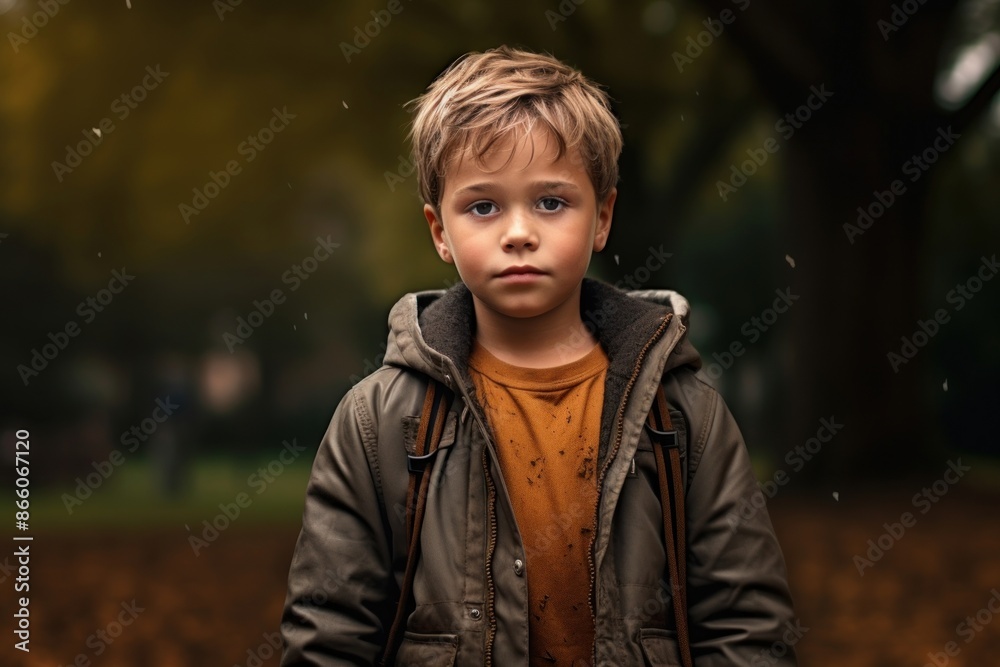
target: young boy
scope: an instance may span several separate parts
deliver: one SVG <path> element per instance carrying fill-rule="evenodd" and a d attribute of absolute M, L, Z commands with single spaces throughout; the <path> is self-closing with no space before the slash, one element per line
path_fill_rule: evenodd
<path fill-rule="evenodd" d="M 408 294 L 393 307 L 384 366 L 356 385 L 342 400 L 315 458 L 283 616 L 284 665 L 556 665 L 684 665 L 711 666 L 795 664 L 792 646 L 802 634 L 793 618 L 783 559 L 766 510 L 744 519 L 736 509 L 758 489 L 740 433 L 721 397 L 695 374 L 701 359 L 686 338 L 687 301 L 672 291 L 626 292 L 584 276 L 592 254 L 605 248 L 611 227 L 622 138 L 605 93 L 575 70 L 548 56 L 503 47 L 460 57 L 417 99 L 411 136 L 427 222 L 436 251 L 462 278 L 452 289 Z M 407 574 L 409 512 L 418 517 L 412 571 Z M 423 512 L 414 499 L 410 467 L 423 470 Z M 451 398 L 433 418 L 434 395 Z M 670 547 L 673 535 L 680 537 L 679 557 Z M 670 522 L 669 508 L 683 508 Z"/>

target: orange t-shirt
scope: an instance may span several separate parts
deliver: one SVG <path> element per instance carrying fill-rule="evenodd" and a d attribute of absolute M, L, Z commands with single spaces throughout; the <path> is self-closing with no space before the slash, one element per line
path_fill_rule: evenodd
<path fill-rule="evenodd" d="M 600 344 L 580 359 L 565 365 L 539 369 L 514 366 L 495 357 L 475 341 L 469 361 L 470 373 L 495 436 L 500 466 L 525 549 L 524 565 L 530 607 L 529 620 L 530 666 L 574 665 L 579 659 L 590 665 L 594 640 L 594 621 L 589 607 L 590 577 L 588 556 L 592 541 L 591 528 L 597 500 L 597 453 L 608 359 Z"/>

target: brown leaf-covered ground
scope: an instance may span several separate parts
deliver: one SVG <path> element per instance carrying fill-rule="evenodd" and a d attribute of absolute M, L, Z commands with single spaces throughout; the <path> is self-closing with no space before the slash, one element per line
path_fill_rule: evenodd
<path fill-rule="evenodd" d="M 927 653 L 938 653 L 937 664 L 980 666 L 995 665 L 1000 651 L 1000 619 L 993 620 L 987 606 L 994 589 L 1000 590 L 1000 528 L 997 497 L 954 488 L 924 515 L 912 506 L 908 489 L 855 498 L 823 498 L 780 495 L 773 500 L 771 513 L 786 554 L 799 618 L 808 630 L 797 646 L 801 665 L 871 667 L 932 665 Z M 195 557 L 183 529 L 36 535 L 31 548 L 31 655 L 12 650 L 12 574 L 3 583 L 3 665 L 85 665 L 169 667 L 249 667 L 278 664 L 276 653 L 267 645 L 278 625 L 288 565 L 298 526 L 236 524 Z M 913 512 L 917 522 L 861 577 L 852 557 L 859 554 L 905 511 Z M 117 618 L 129 619 L 132 601 L 135 619 L 118 634 Z M 944 660 L 948 641 L 956 655 Z M 979 613 L 976 625 L 959 626 Z M 111 643 L 102 640 L 96 631 L 102 630 Z M 1000 592 L 993 607 L 1000 609 Z"/>

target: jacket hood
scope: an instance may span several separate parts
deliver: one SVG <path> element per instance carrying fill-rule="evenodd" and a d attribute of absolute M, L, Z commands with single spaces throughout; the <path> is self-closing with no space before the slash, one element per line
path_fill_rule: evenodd
<path fill-rule="evenodd" d="M 454 389 L 454 373 L 466 380 L 469 387 L 467 364 L 475 331 L 475 315 L 472 294 L 464 283 L 460 282 L 447 290 L 430 290 L 410 293 L 401 298 L 389 312 L 390 330 L 383 362 L 389 365 L 408 367 L 431 376 Z M 584 278 L 581 291 L 581 316 L 604 348 L 610 360 L 609 373 L 629 375 L 637 354 L 669 312 L 676 316 L 670 326 L 684 329 L 682 335 L 670 349 L 657 349 L 656 353 L 668 355 L 663 372 L 685 365 L 701 368 L 700 356 L 688 339 L 686 331 L 690 308 L 687 300 L 675 290 L 645 290 L 625 291 L 599 280 Z"/>

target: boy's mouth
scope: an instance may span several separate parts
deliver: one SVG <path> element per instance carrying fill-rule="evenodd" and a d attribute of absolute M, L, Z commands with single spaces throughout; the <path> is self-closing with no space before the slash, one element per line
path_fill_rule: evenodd
<path fill-rule="evenodd" d="M 545 272 L 533 266 L 526 265 L 524 266 L 518 266 L 510 267 L 498 274 L 498 278 L 507 284 L 516 283 L 531 283 L 536 281 L 545 275 Z"/>
<path fill-rule="evenodd" d="M 509 277 L 539 275 L 545 274 L 543 271 L 535 267 L 528 265 L 524 265 L 522 266 L 516 266 L 507 268 L 498 275 L 501 277 Z"/>

